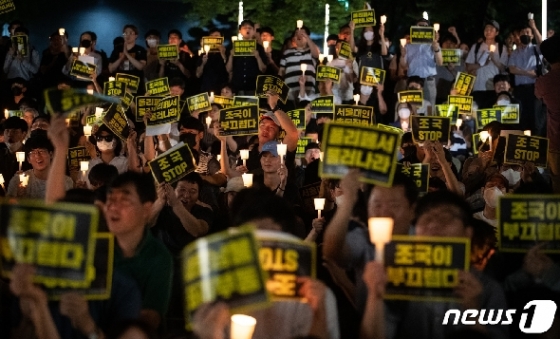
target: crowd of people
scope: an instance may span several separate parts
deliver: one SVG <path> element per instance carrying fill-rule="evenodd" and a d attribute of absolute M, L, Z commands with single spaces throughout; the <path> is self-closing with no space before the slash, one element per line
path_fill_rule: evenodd
<path fill-rule="evenodd" d="M 431 44 L 392 43 L 386 36 L 384 24 L 357 29 L 352 21 L 324 39 L 330 49 L 322 54 L 305 26 L 294 29 L 279 50 L 274 49 L 275 30 L 244 20 L 239 26 L 240 39 L 258 41 L 252 56 L 235 56 L 227 41 L 214 52 L 191 51 L 179 30 L 170 30 L 167 37 L 154 28 L 147 31 L 139 45 L 140 30 L 130 23 L 114 41 L 111 55 L 96 50 L 97 36 L 93 31 L 82 32 L 75 43 L 95 61 L 96 69 L 89 80 L 69 75 L 75 58 L 68 32 L 52 32 L 49 47 L 41 53 L 31 43 L 26 57 L 4 40 L 1 110 L 22 112 L 21 116 L 2 117 L 0 140 L 1 195 L 12 200 L 39 199 L 51 204 L 58 201 L 95 205 L 101 213 L 99 229 L 115 236 L 113 279 L 110 300 L 86 300 L 78 291 L 64 294 L 59 301 L 48 300 L 43 286 L 33 283 L 34 266 L 16 264 L 9 279 L 1 279 L 0 336 L 14 338 L 228 338 L 229 306 L 220 302 L 204 305 L 195 315 L 192 331 L 186 332 L 183 307 L 188 297 L 183 289 L 181 251 L 189 244 L 205 236 L 248 223 L 259 229 L 283 232 L 317 245 L 317 276 L 301 280 L 299 294 L 305 301 L 275 302 L 267 309 L 248 312 L 258 320 L 253 338 L 518 338 L 524 335 L 516 325 L 442 326 L 443 315 L 450 309 L 519 309 L 532 299 L 560 300 L 560 267 L 556 258 L 539 243 L 524 253 L 502 253 L 498 250 L 496 230 L 500 227 L 497 210 L 500 197 L 512 194 L 560 194 L 560 38 L 552 32 L 544 41 L 533 20 L 513 28 L 507 37 L 497 21 L 486 21 L 479 39 L 470 44 L 460 39 L 454 27 L 440 30 Z M 212 103 L 210 112 L 184 109 L 169 133 L 152 136 L 145 135 L 150 112 L 137 122 L 134 103 L 126 112 L 130 131 L 125 141 L 103 124 L 94 125 L 91 137 L 83 134 L 88 116 L 95 115 L 96 107 L 86 107 L 71 116 L 46 111 L 43 90 L 79 88 L 102 93 L 103 83 L 118 72 L 140 77 L 137 95 L 145 95 L 144 82 L 167 76 L 171 94 L 185 98 L 204 92 L 226 97 L 255 95 L 257 75 L 273 75 L 282 78 L 289 89 L 288 101 L 281 102 L 277 93 L 270 92 L 258 102 L 263 113 L 258 121 L 259 133 L 251 136 L 221 136 L 220 104 Z M 353 104 L 357 93 L 360 105 L 374 107 L 375 122 L 404 129 L 397 157 L 404 167 L 418 163 L 429 164 L 429 189 L 420 193 L 414 180 L 397 171 L 390 187 L 361 184 L 359 170 L 351 169 L 339 180 L 319 176 L 324 130 L 333 114 L 311 112 L 310 102 L 320 96 L 333 95 L 336 104 Z M 388 217 L 394 220 L 393 235 L 470 238 L 470 269 L 462 272 L 455 290 L 456 302 L 384 300 L 387 273 L 376 256 L 366 228 L 370 217 Z M 520 104 L 520 122 L 514 126 L 495 121 L 479 128 L 492 136 L 476 144 L 471 136 L 478 132 L 472 123 L 452 127 L 450 143 L 433 140 L 417 143 L 408 127 L 412 115 L 436 116 L 435 106 L 446 102 L 458 72 L 475 75 L 473 112 L 496 105 Z M 530 162 L 515 165 L 503 162 L 504 130 L 526 130 L 549 140 L 547 169 Z M 148 163 L 180 142 L 188 145 L 196 161 L 197 169 L 172 184 L 155 182 Z M 359 85 L 360 68 L 364 66 L 387 70 L 385 82 L 376 86 Z M 90 158 L 86 174 L 68 165 L 69 148 L 85 147 Z M 320 188 L 316 197 L 327 200 L 320 218 L 301 191 L 312 185 Z M 326 65 L 341 69 L 341 81 L 316 81 L 317 66 Z M 397 93 L 404 90 L 422 90 L 425 98 L 421 106 L 398 102 Z M 159 44 L 178 45 L 178 60 L 159 60 L 157 50 Z M 463 51 L 459 67 L 443 63 L 442 49 L 459 49 Z M 306 128 L 298 129 L 286 112 L 305 107 Z M 9 27 L 11 36 L 30 35 L 23 22 L 13 21 Z M 560 313 L 556 314 L 552 328 L 542 338 L 560 337 Z M 349 43 L 354 58 L 340 57 L 342 43 Z M 305 137 L 313 140 L 297 155 L 298 140 Z M 253 173 L 253 187 L 245 187 L 242 174 Z M 213 28 L 204 36 L 223 37 L 223 32 Z M 427 19 L 420 19 L 412 26 L 433 26 Z M 280 141 L 288 147 L 285 157 L 277 151 Z M 476 119 L 475 115 L 464 114 L 463 121 Z M 248 159 L 240 159 L 242 150 L 248 150 Z M 25 152 L 23 161 L 15 154 Z"/>

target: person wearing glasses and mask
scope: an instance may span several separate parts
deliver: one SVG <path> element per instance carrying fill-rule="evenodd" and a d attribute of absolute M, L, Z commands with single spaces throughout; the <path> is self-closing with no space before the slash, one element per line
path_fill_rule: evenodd
<path fill-rule="evenodd" d="M 104 125 L 101 125 L 92 137 L 94 139 L 97 156 L 91 159 L 89 163 L 89 169 L 86 174 L 86 178 L 93 166 L 102 163 L 109 164 L 115 166 L 120 174 L 121 174 L 129 170 L 129 162 L 126 156 L 121 155 L 121 151 L 123 147 L 121 141 L 109 128 Z"/>
<path fill-rule="evenodd" d="M 46 182 L 50 167 L 54 148 L 47 136 L 46 131 L 36 131 L 27 141 L 24 147 L 27 160 L 31 165 L 32 169 L 22 172 L 27 178 L 27 183 L 22 183 L 20 175 L 14 175 L 8 185 L 7 196 L 10 197 L 40 199 L 44 199 L 46 191 Z M 65 176 L 64 186 L 66 191 L 73 188 L 73 181 L 69 176 Z"/>
<path fill-rule="evenodd" d="M 71 53 L 69 57 L 67 62 L 62 70 L 63 73 L 68 76 L 72 67 L 74 60 L 78 59 L 84 61 L 93 58 L 93 62 L 96 67 L 96 74 L 97 76 L 101 75 L 103 65 L 102 62 L 102 56 L 95 51 L 95 43 L 96 37 L 95 33 L 87 31 L 88 32 L 83 32 L 80 36 L 79 48 L 84 48 L 84 53 Z M 89 78 L 71 76 L 74 80 L 85 81 L 89 82 L 92 80 Z M 83 54 L 84 58 L 80 58 Z"/>

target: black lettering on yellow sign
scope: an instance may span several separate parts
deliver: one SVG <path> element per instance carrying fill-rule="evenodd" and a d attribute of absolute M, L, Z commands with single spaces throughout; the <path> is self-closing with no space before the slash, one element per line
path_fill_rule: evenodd
<path fill-rule="evenodd" d="M 29 39 L 27 35 L 24 35 L 20 33 L 16 33 L 17 35 L 12 36 L 11 39 L 12 47 L 15 49 L 14 56 L 17 55 L 25 58 L 30 56 L 29 55 Z"/>
<path fill-rule="evenodd" d="M 109 107 L 107 113 L 103 117 L 103 123 L 117 136 L 122 140 L 126 141 L 130 132 L 126 115 L 118 109 L 118 105 L 114 104 Z"/>
<path fill-rule="evenodd" d="M 320 65 L 317 67 L 316 76 L 316 81 L 320 81 L 331 80 L 335 83 L 339 83 L 342 72 L 341 69 L 335 67 Z"/>
<path fill-rule="evenodd" d="M 173 96 L 161 99 L 152 110 L 152 115 L 148 123 L 149 126 L 153 126 L 176 122 L 180 119 L 180 96 Z"/>
<path fill-rule="evenodd" d="M 86 90 L 80 89 L 70 89 L 60 90 L 56 88 L 45 89 L 44 94 L 45 104 L 47 109 L 50 114 L 64 114 L 66 115 L 77 111 L 86 106 L 95 106 L 107 103 L 119 103 L 118 99 L 103 95 L 97 94 L 89 95 Z"/>
<path fill-rule="evenodd" d="M 305 149 L 309 143 L 315 142 L 310 138 L 299 138 L 297 143 L 296 154 L 296 158 L 301 158 L 305 157 L 306 150 Z"/>
<path fill-rule="evenodd" d="M 122 109 L 123 112 L 126 112 L 134 99 L 134 95 L 131 93 L 127 91 L 123 97 L 121 99 L 120 105 Z"/>
<path fill-rule="evenodd" d="M 510 164 L 524 164 L 527 162 L 532 162 L 538 167 L 547 167 L 548 157 L 549 140 L 545 138 L 533 136 L 529 136 L 512 134 L 508 134 L 506 138 L 506 146 L 504 162 Z"/>
<path fill-rule="evenodd" d="M 146 88 L 146 92 L 153 96 L 168 96 L 170 93 L 170 89 L 168 79 L 167 77 L 163 77 L 165 78 L 160 78 L 156 79 L 146 82 L 145 86 Z"/>
<path fill-rule="evenodd" d="M 352 48 L 351 48 L 350 44 L 346 42 L 342 42 L 341 45 L 340 50 L 338 54 L 339 58 L 344 59 L 352 60 L 353 58 Z"/>
<path fill-rule="evenodd" d="M 295 109 L 297 110 L 293 110 L 286 113 L 290 118 L 298 130 L 303 130 L 306 128 L 306 124 L 305 109 Z"/>
<path fill-rule="evenodd" d="M 1 0 L 0 3 L 0 14 L 2 14 L 10 12 L 16 10 L 15 5 L 13 0 Z"/>
<path fill-rule="evenodd" d="M 186 99 L 189 111 L 190 112 L 198 111 L 201 112 L 209 111 L 212 109 L 211 106 L 208 94 L 206 93 L 203 93 L 190 97 Z"/>
<path fill-rule="evenodd" d="M 480 129 L 481 129 L 486 125 L 491 122 L 496 121 L 501 122 L 502 116 L 502 110 L 500 109 L 481 109 L 483 110 L 478 110 L 476 111 L 477 115 L 477 123 Z"/>
<path fill-rule="evenodd" d="M 81 146 L 78 147 L 70 148 L 69 147 L 67 156 L 68 164 L 68 168 L 70 172 L 77 171 L 81 170 L 80 169 L 80 161 L 88 161 L 92 158 L 91 157 L 89 153 L 85 147 Z"/>
<path fill-rule="evenodd" d="M 385 80 L 386 74 L 385 70 L 372 67 L 360 66 L 360 85 L 375 86 L 379 84 L 383 85 Z"/>
<path fill-rule="evenodd" d="M 302 200 L 305 211 L 310 215 L 314 215 L 316 213 L 314 203 L 314 198 L 318 198 L 319 196 L 321 185 L 321 181 L 304 186 L 299 189 L 299 193 Z"/>
<path fill-rule="evenodd" d="M 253 56 L 254 51 L 257 49 L 256 42 L 256 40 L 238 40 L 233 42 L 233 46 L 234 54 L 235 57 L 242 56 Z"/>
<path fill-rule="evenodd" d="M 518 124 L 520 119 L 520 113 L 519 104 L 511 104 L 502 106 L 498 105 L 494 105 L 493 108 L 502 110 L 501 111 L 501 123 L 506 124 Z"/>
<path fill-rule="evenodd" d="M 222 108 L 227 108 L 232 107 L 234 103 L 234 100 L 235 99 L 222 96 L 215 96 L 214 99 L 214 103 L 218 104 L 222 106 Z"/>
<path fill-rule="evenodd" d="M 448 98 L 448 104 L 452 104 L 458 106 L 459 108 L 459 113 L 462 114 L 470 114 L 472 111 L 473 97 L 471 96 L 449 95 Z"/>
<path fill-rule="evenodd" d="M 474 154 L 478 154 L 478 150 L 480 139 L 480 134 L 478 133 L 473 133 L 472 138 L 473 152 Z"/>
<path fill-rule="evenodd" d="M 401 172 L 407 176 L 415 183 L 417 187 L 419 192 L 428 192 L 429 184 L 430 169 L 428 164 L 414 163 L 416 164 L 410 164 L 410 166 L 405 166 L 401 164 L 397 164 L 397 171 Z"/>
<path fill-rule="evenodd" d="M 370 125 L 375 124 L 375 118 L 374 114 L 373 107 L 369 106 L 342 105 L 334 105 L 334 121 L 339 122 L 344 122 L 365 125 Z"/>
<path fill-rule="evenodd" d="M 202 304 L 219 300 L 226 302 L 233 313 L 240 313 L 244 307 L 266 307 L 269 303 L 269 298 L 266 288 L 266 283 L 259 259 L 258 246 L 252 231 L 252 227 L 242 226 L 234 231 L 230 230 L 211 235 L 198 240 L 188 245 L 182 252 L 183 278 L 183 289 L 186 295 L 185 312 L 188 329 L 191 325 L 193 315 Z"/>
<path fill-rule="evenodd" d="M 152 174 L 157 183 L 161 183 L 165 182 L 171 184 L 177 181 L 188 174 L 192 172 L 196 169 L 196 164 L 189 146 L 181 142 L 167 151 L 148 163 L 151 169 Z"/>
<path fill-rule="evenodd" d="M 158 58 L 161 60 L 175 60 L 179 59 L 179 53 L 178 46 L 174 44 L 169 44 L 167 45 L 158 45 L 157 50 L 158 54 Z"/>
<path fill-rule="evenodd" d="M 122 82 L 127 84 L 127 85 L 126 89 L 133 93 L 137 93 L 140 83 L 140 78 L 136 76 L 124 73 L 117 73 L 115 76 L 115 80 L 118 81 Z"/>
<path fill-rule="evenodd" d="M 316 250 L 314 244 L 295 238 L 287 237 L 283 234 L 279 233 L 277 235 L 271 232 L 265 235 L 257 233 L 257 238 L 260 245 L 259 252 L 259 257 L 262 268 L 268 275 L 268 279 L 266 283 L 267 289 L 274 299 L 300 299 L 298 292 L 300 286 L 297 282 L 298 278 L 303 277 L 315 277 L 315 264 Z"/>
<path fill-rule="evenodd" d="M 234 96 L 233 101 L 233 107 L 256 105 L 258 106 L 259 100 L 257 97 L 251 96 Z"/>
<path fill-rule="evenodd" d="M 380 130 L 381 129 L 394 132 L 400 134 L 400 135 L 404 134 L 404 132 L 401 128 L 392 126 L 386 125 L 379 123 L 378 122 L 377 126 Z"/>
<path fill-rule="evenodd" d="M 92 265 L 95 243 L 93 237 L 97 229 L 98 221 L 98 210 L 94 206 L 75 204 L 55 204 L 47 205 L 39 201 L 19 201 L 18 203 L 0 202 L 0 253 L 2 264 L 2 274 L 8 277 L 15 262 L 30 264 L 36 267 L 36 281 L 43 283 L 48 287 L 64 283 L 70 283 L 77 287 L 89 287 L 88 267 Z"/>
<path fill-rule="evenodd" d="M 334 113 L 334 96 L 324 96 L 314 99 L 311 103 L 311 109 L 313 113 Z"/>
<path fill-rule="evenodd" d="M 220 110 L 220 118 L 221 136 L 253 135 L 258 133 L 259 123 L 258 125 L 259 117 L 259 110 L 257 105 L 252 105 L 248 106 L 236 106 Z"/>
<path fill-rule="evenodd" d="M 143 118 L 147 110 L 151 110 L 150 111 L 154 110 L 157 105 L 164 97 L 160 96 L 139 96 L 135 98 L 136 104 L 136 121 L 139 122 L 143 121 Z"/>
<path fill-rule="evenodd" d="M 448 65 L 459 66 L 461 65 L 461 61 L 462 51 L 461 49 L 441 49 L 443 60 L 444 65 Z"/>
<path fill-rule="evenodd" d="M 351 19 L 354 23 L 356 28 L 366 27 L 371 26 L 376 26 L 376 22 L 375 11 L 372 9 L 368 9 L 370 10 L 365 10 L 355 11 L 351 13 Z"/>
<path fill-rule="evenodd" d="M 219 52 L 220 52 L 220 48 L 223 44 L 224 38 L 222 37 L 216 37 L 206 36 L 208 37 L 203 37 L 201 43 L 201 48 L 202 48 L 206 45 L 210 45 L 210 53 Z"/>
<path fill-rule="evenodd" d="M 470 95 L 473 88 L 476 77 L 476 76 L 461 72 L 458 72 L 456 78 L 454 86 L 454 88 L 457 92 L 457 95 L 465 96 L 469 96 Z"/>
<path fill-rule="evenodd" d="M 19 110 L 8 110 L 8 117 L 16 117 L 23 118 L 23 111 Z"/>
<path fill-rule="evenodd" d="M 103 91 L 104 95 L 110 96 L 123 97 L 126 91 L 127 85 L 126 83 L 120 81 L 114 80 L 116 81 L 109 81 L 104 83 L 104 87 Z"/>
<path fill-rule="evenodd" d="M 401 103 L 409 102 L 414 105 L 418 106 L 422 106 L 423 104 L 423 91 L 421 90 L 407 90 L 409 91 L 404 91 L 398 92 L 398 101 Z"/>
<path fill-rule="evenodd" d="M 497 213 L 497 217 L 499 221 L 498 231 L 499 249 L 504 252 L 526 252 L 538 243 L 545 243 L 541 250 L 550 253 L 560 253 L 560 195 L 519 195 L 506 195 L 500 198 Z"/>
<path fill-rule="evenodd" d="M 431 44 L 433 41 L 435 36 L 433 27 L 413 26 L 411 26 L 410 31 L 410 43 L 413 44 Z"/>
<path fill-rule="evenodd" d="M 326 124 L 323 140 L 324 152 L 323 160 L 320 164 L 319 171 L 320 177 L 331 178 L 341 178 L 348 172 L 349 168 L 358 168 L 362 171 L 360 181 L 385 186 L 391 186 L 396 167 L 396 153 L 400 140 L 400 134 L 370 126 L 336 123 Z"/>
<path fill-rule="evenodd" d="M 81 77 L 90 78 L 92 74 L 96 72 L 96 65 L 83 62 L 81 60 L 75 59 L 72 64 L 70 71 L 70 75 L 76 76 L 77 77 Z"/>
<path fill-rule="evenodd" d="M 436 105 L 436 113 L 438 116 L 450 118 L 451 120 L 451 124 L 455 126 L 459 113 L 459 108 L 455 105 L 443 104 L 441 105 Z"/>
<path fill-rule="evenodd" d="M 289 87 L 285 84 L 283 80 L 279 78 L 274 76 L 264 75 L 258 75 L 256 81 L 256 96 L 261 97 L 265 97 L 269 91 L 277 93 L 283 103 L 286 103 L 289 93 Z"/>
<path fill-rule="evenodd" d="M 421 143 L 428 140 L 434 141 L 438 140 L 446 145 L 448 143 L 450 131 L 450 119 L 444 117 L 422 116 L 410 116 L 413 139 L 417 143 Z"/>
<path fill-rule="evenodd" d="M 459 282 L 459 275 L 460 271 L 468 270 L 470 266 L 470 240 L 466 238 L 394 236 L 392 241 L 384 247 L 387 278 L 386 293 L 385 297 L 388 299 L 446 301 L 457 301 L 453 290 Z"/>

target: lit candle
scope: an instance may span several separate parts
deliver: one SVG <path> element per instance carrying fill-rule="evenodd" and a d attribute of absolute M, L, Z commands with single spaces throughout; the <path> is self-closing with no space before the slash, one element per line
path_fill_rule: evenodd
<path fill-rule="evenodd" d="M 86 177 L 86 172 L 88 171 L 89 167 L 89 161 L 80 161 L 80 169 L 82 173 L 82 180 L 85 181 Z"/>
<path fill-rule="evenodd" d="M 65 120 L 66 126 L 69 127 L 70 125 L 70 119 L 68 118 L 66 119 Z"/>
<path fill-rule="evenodd" d="M 87 93 L 90 95 L 93 95 L 94 94 L 94 90 L 92 89 L 87 89 Z"/>
<path fill-rule="evenodd" d="M 212 122 L 212 118 L 209 116 L 207 116 L 205 120 L 206 123 L 208 127 L 209 130 Z"/>
<path fill-rule="evenodd" d="M 534 14 L 530 12 L 528 14 L 528 18 L 529 20 L 533 20 L 534 18 Z"/>
<path fill-rule="evenodd" d="M 359 104 L 360 96 L 359 94 L 355 94 L 354 93 L 353 98 L 357 106 Z"/>
<path fill-rule="evenodd" d="M 303 20 L 297 20 L 297 23 L 296 24 L 298 29 L 301 29 L 303 26 Z"/>
<path fill-rule="evenodd" d="M 401 124 L 401 126 L 402 130 L 406 132 L 407 130 L 408 132 L 409 123 L 405 121 L 404 120 Z"/>
<path fill-rule="evenodd" d="M 9 117 L 9 113 L 8 109 L 5 109 L 4 111 L 4 115 L 7 120 Z"/>
<path fill-rule="evenodd" d="M 321 218 L 321 212 L 324 208 L 325 204 L 325 198 L 314 198 L 314 204 L 315 208 L 318 212 L 318 218 Z"/>
<path fill-rule="evenodd" d="M 496 46 L 493 44 L 489 46 L 490 53 L 491 52 L 495 52 Z"/>
<path fill-rule="evenodd" d="M 200 57 L 203 53 L 203 51 L 201 48 L 198 52 L 198 54 Z"/>
<path fill-rule="evenodd" d="M 103 112 L 103 108 L 101 107 L 96 107 L 95 110 L 95 115 L 98 119 L 102 117 L 101 116 Z"/>
<path fill-rule="evenodd" d="M 328 56 L 327 54 L 327 61 L 330 62 L 333 60 L 334 56 L 329 54 Z"/>
<path fill-rule="evenodd" d="M 23 170 L 22 169 L 22 164 L 25 160 L 25 152 L 16 152 L 16 158 L 19 163 L 19 171 Z"/>
<path fill-rule="evenodd" d="M 210 96 L 209 99 L 210 103 L 213 103 L 215 99 L 214 92 L 210 92 Z"/>
<path fill-rule="evenodd" d="M 307 64 L 305 63 L 301 63 L 300 66 L 302 73 L 302 74 L 306 74 L 305 73 L 307 69 Z"/>
<path fill-rule="evenodd" d="M 234 42 L 238 40 L 238 37 L 236 36 L 232 36 L 231 38 L 232 42 Z"/>
<path fill-rule="evenodd" d="M 86 125 L 84 126 L 83 127 L 83 132 L 85 137 L 90 137 L 92 132 L 92 126 Z"/>
<path fill-rule="evenodd" d="M 240 40 L 243 40 L 243 36 L 240 32 L 237 37 L 239 41 Z"/>
<path fill-rule="evenodd" d="M 479 137 L 482 142 L 485 143 L 489 136 L 489 135 L 488 131 L 482 131 L 479 133 Z"/>
<path fill-rule="evenodd" d="M 423 19 L 425 20 L 429 20 L 428 15 L 428 14 L 425 10 L 422 15 Z"/>
<path fill-rule="evenodd" d="M 323 161 L 324 152 L 322 150 L 320 153 L 320 161 Z"/>
<path fill-rule="evenodd" d="M 246 166 L 246 161 L 249 157 L 249 150 L 247 149 L 242 149 L 244 150 L 240 150 L 240 156 L 243 162 L 243 166 Z"/>
<path fill-rule="evenodd" d="M 266 51 L 269 47 L 270 45 L 270 42 L 268 41 L 263 41 L 263 46 Z"/>
<path fill-rule="evenodd" d="M 433 26 L 435 31 L 438 32 L 440 28 L 440 24 L 438 23 L 434 23 L 434 24 Z"/>
<path fill-rule="evenodd" d="M 277 152 L 280 157 L 281 163 L 282 165 L 284 161 L 284 156 L 286 155 L 287 151 L 287 144 L 279 143 L 281 144 L 277 144 Z"/>
<path fill-rule="evenodd" d="M 462 126 L 463 120 L 460 118 L 458 118 L 456 122 L 457 129 L 458 129 Z"/>
<path fill-rule="evenodd" d="M 375 246 L 375 260 L 383 263 L 384 259 L 384 251 L 385 245 L 391 241 L 394 222 L 392 218 L 375 218 L 373 217 L 368 219 L 368 225 L 370 240 Z"/>
<path fill-rule="evenodd" d="M 115 81 L 115 77 L 109 77 L 109 81 L 112 82 L 110 81 Z"/>
<path fill-rule="evenodd" d="M 204 47 L 203 47 L 206 54 L 208 54 L 208 53 L 210 50 L 210 45 L 204 45 Z"/>
<path fill-rule="evenodd" d="M 217 156 L 217 160 L 220 161 L 221 161 L 221 156 L 219 153 Z"/>
<path fill-rule="evenodd" d="M 59 35 L 65 35 L 65 29 L 63 28 L 59 28 Z"/>
<path fill-rule="evenodd" d="M 249 173 L 243 173 L 242 175 L 242 179 L 245 187 L 251 187 L 253 183 L 253 174 Z"/>
<path fill-rule="evenodd" d="M 325 55 L 323 54 L 319 54 L 319 62 L 322 63 L 325 57 Z"/>
<path fill-rule="evenodd" d="M 251 339 L 257 322 L 255 318 L 245 315 L 239 314 L 235 314 L 231 316 L 231 322 L 230 339 Z"/>
<path fill-rule="evenodd" d="M 3 176 L 0 172 L 0 186 L 1 184 L 3 188 L 3 186 L 5 181 Z"/>
<path fill-rule="evenodd" d="M 79 52 L 79 48 L 77 47 L 73 47 L 72 50 L 73 53 L 76 54 Z"/>
<path fill-rule="evenodd" d="M 492 142 L 492 138 L 491 134 L 489 134 L 488 138 L 489 140 L 489 144 L 490 150 L 491 152 L 493 147 Z"/>
<path fill-rule="evenodd" d="M 28 184 L 29 178 L 30 177 L 23 173 L 19 175 L 20 179 L 20 182 L 22 187 L 26 187 Z"/>
<path fill-rule="evenodd" d="M 82 55 L 85 53 L 86 48 L 84 47 L 80 47 L 79 50 L 79 54 Z"/>
<path fill-rule="evenodd" d="M 531 130 L 525 130 L 524 133 L 525 136 L 531 136 Z"/>
<path fill-rule="evenodd" d="M 406 43 L 407 42 L 405 38 L 401 39 L 400 38 L 400 43 L 402 47 L 405 47 Z"/>
<path fill-rule="evenodd" d="M 381 24 L 385 24 L 387 20 L 387 16 L 383 15 L 380 17 L 381 23 Z"/>

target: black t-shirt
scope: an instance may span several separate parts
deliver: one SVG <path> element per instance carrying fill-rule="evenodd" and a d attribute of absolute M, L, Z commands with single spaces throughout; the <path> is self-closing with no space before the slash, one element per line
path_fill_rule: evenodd
<path fill-rule="evenodd" d="M 262 74 L 259 69 L 257 59 L 253 56 L 233 56 L 233 70 L 232 83 L 234 92 L 243 91 L 254 91 L 256 88 L 256 80 L 257 76 Z M 262 61 L 266 62 L 267 58 L 266 54 L 261 44 L 257 44 L 257 50 Z"/>
<path fill-rule="evenodd" d="M 209 92 L 220 93 L 221 85 L 227 82 L 228 78 L 228 74 L 226 69 L 226 65 L 220 53 L 209 53 L 207 62 L 204 67 L 203 72 L 200 78 L 201 84 L 201 92 Z M 202 64 L 202 58 L 199 58 L 197 65 L 199 66 Z"/>
<path fill-rule="evenodd" d="M 42 73 L 43 85 L 45 88 L 51 87 L 55 87 L 61 79 L 66 78 L 66 77 L 62 72 L 63 67 L 65 66 L 68 60 L 64 52 L 61 52 L 57 54 L 52 54 L 48 48 L 43 51 L 40 66 L 43 67 L 43 66 L 48 67 L 45 73 Z"/>
<path fill-rule="evenodd" d="M 282 57 L 282 55 L 281 51 L 277 50 L 272 50 L 271 53 L 271 58 L 274 63 L 276 66 L 276 68 L 274 67 L 269 63 L 268 62 L 268 58 L 263 60 L 267 66 L 267 68 L 265 74 L 267 75 L 278 76 L 278 70 L 280 66 L 280 61 Z"/>
<path fill-rule="evenodd" d="M 144 79 L 144 75 L 143 70 L 136 69 L 132 63 L 126 58 L 119 66 L 115 72 L 116 73 L 123 73 L 132 75 L 136 76 L 140 78 L 140 85 L 138 90 L 138 94 L 142 94 L 145 92 Z M 133 48 L 128 50 L 128 52 L 135 60 L 142 61 L 147 61 L 147 54 L 146 49 L 139 45 L 135 45 Z M 122 53 L 122 49 L 114 49 L 109 59 L 109 63 L 113 63 L 119 59 L 120 53 Z"/>

